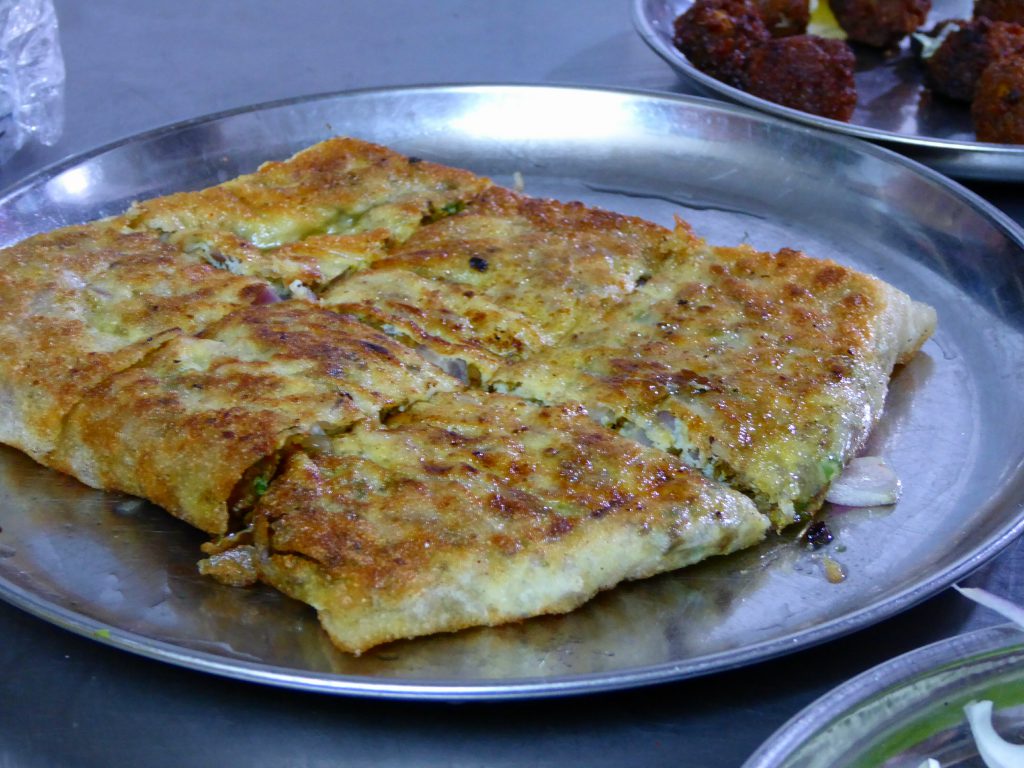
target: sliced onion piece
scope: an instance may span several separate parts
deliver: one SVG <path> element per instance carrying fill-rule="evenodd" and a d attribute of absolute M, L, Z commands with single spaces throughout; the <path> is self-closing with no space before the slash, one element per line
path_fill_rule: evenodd
<path fill-rule="evenodd" d="M 937 36 L 932 37 L 924 33 L 916 32 L 911 35 L 921 46 L 920 58 L 926 61 L 932 57 L 950 35 L 960 30 L 960 26 L 954 23 L 948 23 L 940 32 Z"/>
<path fill-rule="evenodd" d="M 1024 608 L 1011 601 L 979 588 L 964 587 L 954 584 L 953 587 L 961 594 L 971 600 L 998 613 L 1016 624 L 1024 630 Z"/>
<path fill-rule="evenodd" d="M 869 456 L 852 459 L 837 478 L 833 482 L 826 496 L 827 501 L 834 504 L 853 507 L 877 506 L 894 504 L 898 501 L 901 491 L 901 484 L 896 474 L 881 457 Z"/>
<path fill-rule="evenodd" d="M 1011 744 L 1003 739 L 995 730 L 992 723 L 993 702 L 987 700 L 982 701 L 973 701 L 964 706 L 964 710 L 980 755 L 988 768 L 1019 768 L 1024 765 L 1024 745 Z"/>
<path fill-rule="evenodd" d="M 933 758 L 928 758 L 917 767 L 919 768 L 942 768 L 941 763 L 937 760 Z"/>

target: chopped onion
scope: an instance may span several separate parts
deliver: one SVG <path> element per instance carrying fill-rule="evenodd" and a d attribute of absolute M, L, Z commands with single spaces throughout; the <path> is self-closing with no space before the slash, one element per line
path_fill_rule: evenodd
<path fill-rule="evenodd" d="M 964 706 L 964 710 L 980 755 L 987 768 L 1019 768 L 1024 765 L 1024 745 L 1013 744 L 1006 741 L 995 731 L 992 722 L 993 702 L 987 700 L 973 701 Z"/>
<path fill-rule="evenodd" d="M 940 762 L 933 758 L 928 758 L 917 767 L 919 768 L 942 768 Z"/>
<path fill-rule="evenodd" d="M 464 383 L 469 383 L 468 365 L 466 360 L 461 358 L 449 358 L 441 355 L 435 352 L 425 345 L 419 345 L 416 351 L 430 363 L 440 368 L 450 375 L 458 379 Z"/>
<path fill-rule="evenodd" d="M 264 286 L 259 289 L 254 301 L 254 304 L 259 305 L 265 305 L 279 302 L 281 300 L 277 293 L 269 286 Z"/>
<path fill-rule="evenodd" d="M 828 502 L 845 506 L 858 507 L 876 506 L 896 504 L 900 496 L 902 486 L 897 476 L 881 457 L 859 457 L 851 460 L 842 472 L 833 482 L 826 496 Z"/>
<path fill-rule="evenodd" d="M 289 294 L 292 298 L 300 299 L 316 303 L 317 299 L 313 291 L 299 280 L 295 279 L 287 286 Z"/>
<path fill-rule="evenodd" d="M 953 587 L 962 595 L 998 613 L 1016 624 L 1024 630 L 1024 608 L 1011 601 L 979 588 L 963 587 L 954 584 Z"/>

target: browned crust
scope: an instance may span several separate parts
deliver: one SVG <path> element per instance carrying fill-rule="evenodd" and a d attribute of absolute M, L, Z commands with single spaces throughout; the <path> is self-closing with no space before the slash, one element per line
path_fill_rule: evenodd
<path fill-rule="evenodd" d="M 542 401 L 581 400 L 607 423 L 636 430 L 660 447 L 681 452 L 683 459 L 699 467 L 714 467 L 718 476 L 750 493 L 781 527 L 820 505 L 822 489 L 859 446 L 881 411 L 889 373 L 908 347 L 915 349 L 930 332 L 930 326 L 914 340 L 901 338 L 913 309 L 907 297 L 875 279 L 832 262 L 813 259 L 789 248 L 769 254 L 749 248 L 712 248 L 681 227 L 677 236 L 678 250 L 665 269 L 587 329 L 579 329 L 559 347 L 495 373 L 494 380 L 521 395 Z"/>
<path fill-rule="evenodd" d="M 528 318 L 543 336 L 544 343 L 551 343 L 583 319 L 589 319 L 601 303 L 614 302 L 631 292 L 662 260 L 669 230 L 644 220 L 573 203 L 531 198 L 494 186 L 477 197 L 463 212 L 421 229 L 388 258 L 376 263 L 378 269 L 400 269 L 460 286 Z"/>
<path fill-rule="evenodd" d="M 334 455 L 293 455 L 285 471 L 255 511 L 255 564 L 263 580 L 316 606 L 334 642 L 344 650 L 357 652 L 387 640 L 569 610 L 611 584 L 678 566 L 681 559 L 717 553 L 753 543 L 763 535 L 766 524 L 745 498 L 705 479 L 661 452 L 644 448 L 593 424 L 580 407 L 539 408 L 516 398 L 475 393 L 436 396 L 392 420 L 386 428 L 363 426 L 334 442 Z M 588 564 L 592 557 L 606 564 L 603 578 Z"/>
<path fill-rule="evenodd" d="M 291 438 L 340 432 L 362 418 L 378 421 L 382 412 L 460 385 L 399 344 L 348 317 L 296 301 L 250 308 L 223 319 L 197 337 L 178 337 L 136 366 L 112 377 L 89 392 L 70 415 L 57 457 L 58 465 L 94 486 L 120 490 L 146 497 L 195 526 L 217 535 L 227 532 L 230 522 L 233 502 L 250 500 L 250 495 L 237 487 L 249 468 L 274 456 Z"/>
<path fill-rule="evenodd" d="M 130 365 L 175 334 L 195 332 L 233 310 L 266 299 L 267 287 L 261 282 L 223 272 L 183 257 L 179 250 L 146 233 L 124 234 L 103 223 L 68 228 L 31 238 L 0 253 L 0 440 L 24 450 L 39 461 L 47 462 L 65 415 L 89 388 Z"/>
<path fill-rule="evenodd" d="M 154 229 L 182 239 L 191 250 L 223 263 L 234 261 L 233 268 L 285 285 L 298 279 L 316 290 L 350 269 L 373 259 L 373 245 L 359 240 L 366 237 L 377 243 L 405 241 L 422 223 L 449 215 L 490 184 L 487 179 L 465 171 L 402 155 L 385 147 L 352 138 L 335 137 L 319 143 L 285 160 L 264 163 L 257 171 L 202 190 L 174 194 L 135 204 L 120 221 L 131 229 Z M 308 248 L 294 244 L 308 241 Z M 336 241 L 323 241 L 325 234 Z"/>

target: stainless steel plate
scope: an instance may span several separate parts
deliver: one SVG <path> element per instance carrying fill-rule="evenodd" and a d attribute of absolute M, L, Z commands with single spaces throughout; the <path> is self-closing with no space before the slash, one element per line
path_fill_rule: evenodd
<path fill-rule="evenodd" d="M 693 4 L 693 0 L 633 0 L 633 15 L 635 26 L 645 41 L 674 68 L 709 93 L 779 116 L 808 125 L 879 142 L 956 178 L 1007 181 L 1024 181 L 1024 147 L 983 143 L 975 140 L 968 107 L 926 97 L 920 69 L 909 53 L 909 43 L 905 39 L 898 55 L 887 55 L 859 46 L 856 79 L 859 101 L 851 123 L 815 116 L 761 99 L 720 82 L 696 69 L 672 43 L 674 20 Z M 942 19 L 972 17 L 973 0 L 935 0 L 925 28 Z"/>
<path fill-rule="evenodd" d="M 1013 625 L 1003 625 L 948 639 L 909 653 L 866 672 L 817 700 L 778 730 L 745 764 L 743 768 L 917 768 L 929 757 L 938 760 L 944 768 L 978 768 L 983 766 L 963 712 L 963 706 L 974 699 L 994 701 L 996 731 L 1006 739 L 1018 742 L 1024 727 L 1024 632 Z"/>
<path fill-rule="evenodd" d="M 904 480 L 905 496 L 895 508 L 831 511 L 827 517 L 837 540 L 826 550 L 807 551 L 790 532 L 746 553 L 608 592 L 573 614 L 395 644 L 355 658 L 333 651 L 308 609 L 266 589 L 235 590 L 198 577 L 194 568 L 201 536 L 149 505 L 87 489 L 9 450 L 0 451 L 0 593 L 5 599 L 61 626 L 122 648 L 185 666 L 283 686 L 384 697 L 501 698 L 586 692 L 688 677 L 751 663 L 827 640 L 892 615 L 937 591 L 992 556 L 1024 527 L 1024 420 L 1007 417 L 1024 409 L 1024 286 L 1020 280 L 1024 235 L 1002 214 L 941 176 L 877 147 L 720 103 L 629 92 L 543 87 L 457 86 L 360 92 L 292 101 L 199 120 L 127 140 L 41 173 L 0 198 L 0 245 L 55 226 L 119 212 L 133 199 L 215 183 L 338 132 L 380 141 L 408 153 L 471 169 L 507 183 L 520 171 L 530 193 L 585 201 L 669 224 L 680 213 L 714 243 L 749 242 L 766 250 L 790 245 L 873 272 L 939 309 L 940 329 L 919 357 L 896 374 L 884 417 L 867 450 L 886 455 Z M 825 578 L 826 556 L 846 570 L 841 584 Z"/>

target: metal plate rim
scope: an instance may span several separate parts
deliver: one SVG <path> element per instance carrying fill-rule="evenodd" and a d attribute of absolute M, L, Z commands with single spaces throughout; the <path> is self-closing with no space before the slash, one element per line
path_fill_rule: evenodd
<path fill-rule="evenodd" d="M 612 87 L 569 83 L 549 83 L 541 85 L 524 82 L 495 83 L 466 81 L 453 83 L 424 83 L 321 92 L 251 104 L 189 118 L 130 135 L 79 153 L 74 153 L 49 164 L 0 190 L 0 206 L 4 206 L 20 192 L 37 183 L 49 180 L 72 167 L 127 145 L 138 143 L 235 116 L 312 102 L 390 94 L 461 92 L 508 92 L 578 91 L 647 98 L 657 101 L 666 101 L 736 114 L 792 129 L 806 130 L 821 138 L 825 133 L 831 141 L 853 147 L 859 152 L 878 155 L 890 162 L 902 164 L 962 197 L 971 207 L 993 220 L 1024 247 L 1024 225 L 1019 224 L 997 207 L 941 171 L 883 145 L 860 141 L 857 137 L 829 130 L 811 120 L 794 122 L 783 113 L 779 115 L 768 113 L 754 105 L 728 102 L 712 97 L 689 94 L 678 94 L 647 88 Z M 1008 146 L 1024 156 L 1024 148 L 1007 145 L 989 145 L 977 148 L 983 150 Z M 695 74 L 712 81 L 741 95 L 748 96 L 695 70 Z M 812 117 L 796 110 L 780 107 L 798 117 Z M 645 0 L 632 0 L 637 13 Z"/>
<path fill-rule="evenodd" d="M 912 650 L 875 666 L 834 688 L 808 705 L 776 730 L 740 768 L 777 768 L 810 738 L 834 720 L 853 711 L 862 703 L 885 690 L 897 687 L 934 669 L 977 654 L 995 652 L 1024 644 L 1024 632 L 1016 624 L 1004 623 L 949 637 Z M 1014 642 L 1008 645 L 1008 635 Z"/>
<path fill-rule="evenodd" d="M 895 615 L 948 586 L 984 563 L 1024 532 L 1024 507 L 1013 510 L 1000 532 L 939 573 L 881 602 L 817 626 L 735 651 L 725 651 L 688 661 L 675 661 L 621 671 L 555 678 L 524 678 L 499 681 L 401 680 L 314 673 L 224 658 L 107 626 L 79 613 L 63 609 L 40 596 L 30 594 L 0 575 L 0 598 L 40 618 L 82 636 L 142 656 L 217 675 L 292 689 L 378 698 L 433 700 L 498 700 L 563 696 L 621 689 L 700 676 L 766 660 L 831 640 Z M 126 145 L 231 116 L 312 101 L 395 94 L 455 92 L 498 93 L 561 90 L 589 91 L 678 104 L 684 108 L 730 112 L 755 121 L 776 124 L 788 130 L 821 132 L 738 106 L 710 99 L 637 90 L 590 87 L 476 83 L 375 88 L 304 96 L 234 109 L 168 125 L 67 158 L 23 179 L 0 194 L 0 207 L 6 204 L 21 192 L 83 162 Z M 1024 231 L 1006 215 L 970 191 L 937 172 L 892 151 L 840 135 L 828 134 L 826 140 L 854 147 L 858 151 L 901 166 L 936 183 L 987 218 L 1024 250 Z M 989 506 L 1000 506 L 999 498 L 990 500 Z"/>

